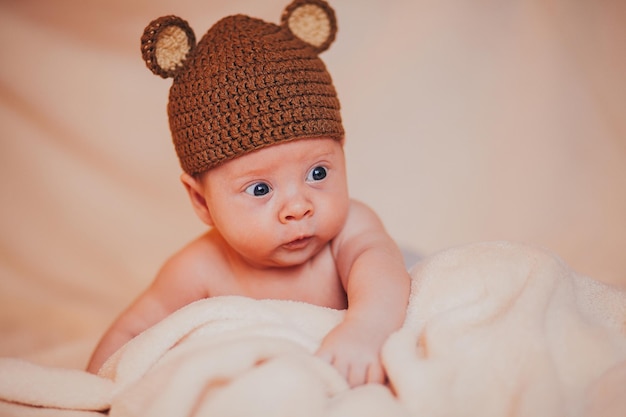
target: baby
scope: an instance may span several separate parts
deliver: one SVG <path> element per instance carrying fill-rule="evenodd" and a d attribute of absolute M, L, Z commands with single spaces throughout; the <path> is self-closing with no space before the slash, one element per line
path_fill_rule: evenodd
<path fill-rule="evenodd" d="M 175 147 L 184 173 L 180 176 L 197 216 L 211 228 L 204 234 L 187 245 L 166 262 L 151 285 L 127 308 L 104 335 L 87 366 L 89 372 L 97 372 L 104 361 L 127 341 L 180 308 L 196 300 L 223 295 L 239 295 L 259 299 L 295 300 L 346 311 L 345 319 L 324 338 L 316 354 L 336 367 L 352 386 L 367 383 L 384 383 L 386 378 L 380 359 L 380 350 L 387 337 L 403 323 L 410 287 L 401 253 L 371 208 L 349 198 L 343 145 L 344 135 L 337 96 L 330 76 L 317 54 L 330 47 L 337 29 L 333 10 L 322 0 L 296 0 L 285 9 L 280 26 L 242 15 L 230 16 L 216 23 L 196 45 L 194 33 L 186 22 L 174 16 L 160 17 L 147 27 L 142 38 L 143 58 L 154 73 L 175 79 L 170 90 L 168 114 Z"/>

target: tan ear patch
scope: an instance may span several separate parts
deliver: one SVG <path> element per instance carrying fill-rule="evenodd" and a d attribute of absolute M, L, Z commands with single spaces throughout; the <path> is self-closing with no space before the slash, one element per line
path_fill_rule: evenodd
<path fill-rule="evenodd" d="M 195 37 L 194 33 L 185 20 L 175 16 L 165 16 L 154 20 L 145 29 L 141 41 L 142 56 L 148 68 L 154 73 L 164 78 L 173 77 L 183 66 L 189 54 L 195 46 Z"/>
<path fill-rule="evenodd" d="M 333 10 L 324 0 L 295 0 L 285 9 L 282 19 L 282 24 L 288 28 L 292 34 L 301 40 L 310 45 L 319 53 L 327 49 L 334 40 L 337 29 L 335 15 Z"/>
<path fill-rule="evenodd" d="M 157 38 L 155 52 L 155 57 L 157 61 L 157 65 L 166 71 L 173 71 L 183 62 L 192 47 L 189 45 L 187 35 L 184 30 L 177 26 L 169 26 L 162 30 Z"/>
<path fill-rule="evenodd" d="M 296 9 L 291 15 L 288 20 L 288 25 L 294 35 L 306 42 L 318 48 L 329 38 L 331 29 L 329 20 L 324 10 L 316 5 L 308 4 Z"/>

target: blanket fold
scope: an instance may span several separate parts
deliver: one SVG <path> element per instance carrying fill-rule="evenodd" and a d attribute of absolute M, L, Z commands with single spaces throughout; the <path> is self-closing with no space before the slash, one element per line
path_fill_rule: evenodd
<path fill-rule="evenodd" d="M 35 408 L 52 416 L 106 410 L 112 417 L 145 416 L 296 416 L 503 416 L 625 416 L 626 403 L 621 392 L 626 383 L 626 293 L 575 273 L 552 254 L 536 248 L 505 242 L 476 244 L 450 249 L 425 259 L 411 269 L 412 289 L 404 327 L 390 337 L 382 350 L 382 359 L 389 378 L 389 386 L 371 385 L 351 389 L 334 368 L 313 354 L 326 333 L 342 320 L 344 312 L 297 302 L 226 297 L 202 300 L 183 308 L 129 342 L 107 361 L 97 376 L 74 370 L 59 370 L 9 358 L 0 359 L 0 411 L 7 415 L 29 416 Z"/>

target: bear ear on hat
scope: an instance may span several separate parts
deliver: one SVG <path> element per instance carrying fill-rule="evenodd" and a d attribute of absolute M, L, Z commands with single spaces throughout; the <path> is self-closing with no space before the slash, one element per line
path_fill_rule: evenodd
<path fill-rule="evenodd" d="M 281 24 L 285 27 L 296 37 L 308 44 L 318 53 L 325 51 L 331 45 L 335 38 L 337 30 L 337 25 L 334 11 L 324 0 L 294 0 L 284 11 L 281 20 Z"/>
<path fill-rule="evenodd" d="M 195 34 L 186 21 L 176 16 L 169 15 L 161 17 L 154 20 L 146 27 L 141 38 L 141 48 L 142 56 L 148 68 L 155 74 L 164 78 L 173 77 L 181 70 L 190 53 L 195 46 Z"/>

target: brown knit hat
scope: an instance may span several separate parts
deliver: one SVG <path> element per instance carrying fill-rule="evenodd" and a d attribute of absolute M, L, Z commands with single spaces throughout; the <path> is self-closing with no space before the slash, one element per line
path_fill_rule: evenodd
<path fill-rule="evenodd" d="M 173 81 L 169 96 L 168 113 L 173 142 L 183 170 L 191 175 L 202 173 L 226 161 L 269 145 L 302 138 L 329 137 L 340 141 L 344 135 L 340 113 L 340 106 L 330 75 L 317 54 L 327 49 L 334 40 L 337 28 L 334 12 L 324 0 L 296 0 L 284 10 L 280 26 L 243 15 L 228 16 L 216 23 L 196 45 L 194 33 L 187 22 L 175 16 L 166 16 L 156 19 L 147 26 L 141 39 L 142 56 L 150 70 L 163 78 L 172 77 Z"/>

